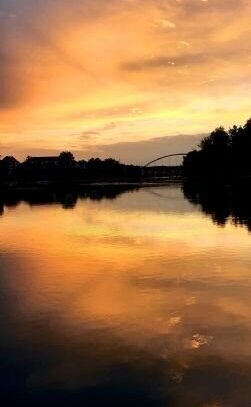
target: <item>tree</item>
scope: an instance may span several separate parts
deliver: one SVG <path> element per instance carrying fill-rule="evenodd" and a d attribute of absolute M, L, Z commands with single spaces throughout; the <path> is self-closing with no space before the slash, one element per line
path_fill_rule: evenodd
<path fill-rule="evenodd" d="M 247 120 L 246 124 L 244 126 L 244 131 L 250 135 L 251 137 L 251 118 L 248 120 Z"/>
<path fill-rule="evenodd" d="M 229 134 L 225 131 L 224 127 L 219 127 L 214 130 L 209 136 L 204 138 L 201 142 L 199 146 L 203 152 L 208 153 L 219 155 L 220 153 L 220 155 L 224 154 L 228 152 L 230 147 L 231 147 L 231 138 Z"/>
<path fill-rule="evenodd" d="M 75 161 L 74 155 L 70 152 L 62 152 L 59 156 L 59 160 L 60 166 L 64 167 L 72 167 Z"/>
<path fill-rule="evenodd" d="M 228 175 L 235 176 L 243 175 L 241 176 L 251 175 L 251 164 L 250 160 L 251 144 L 251 119 L 249 119 L 243 127 L 234 125 L 228 132 L 222 127 L 217 128 L 208 136 L 203 139 L 199 145 L 199 150 L 189 153 L 184 160 L 184 173 L 189 176 L 224 176 Z"/>

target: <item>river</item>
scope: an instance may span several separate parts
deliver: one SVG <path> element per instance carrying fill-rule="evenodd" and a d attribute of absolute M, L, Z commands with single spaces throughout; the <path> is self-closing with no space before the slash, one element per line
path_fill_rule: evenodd
<path fill-rule="evenodd" d="M 237 203 L 237 214 L 231 205 L 222 203 L 223 197 L 210 197 L 178 185 L 140 188 L 115 188 L 112 192 L 95 190 L 79 196 L 53 194 L 44 199 L 34 196 L 3 200 L 0 221 L 0 392 L 3 406 L 50 407 L 100 406 L 249 407 L 251 398 L 251 262 L 250 209 Z"/>

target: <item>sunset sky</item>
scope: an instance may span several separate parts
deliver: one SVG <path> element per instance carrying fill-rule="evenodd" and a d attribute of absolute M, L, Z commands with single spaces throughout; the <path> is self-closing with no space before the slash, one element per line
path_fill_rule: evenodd
<path fill-rule="evenodd" d="M 22 159 L 27 155 L 55 154 L 63 150 L 72 150 L 77 158 L 88 158 L 92 156 L 112 156 L 123 161 L 141 163 L 161 153 L 186 151 L 195 145 L 202 136 L 221 124 L 227 127 L 235 123 L 242 124 L 251 116 L 250 102 L 251 86 L 251 0 L 34 0 L 0 0 L 0 151 L 2 155 L 13 154 Z"/>

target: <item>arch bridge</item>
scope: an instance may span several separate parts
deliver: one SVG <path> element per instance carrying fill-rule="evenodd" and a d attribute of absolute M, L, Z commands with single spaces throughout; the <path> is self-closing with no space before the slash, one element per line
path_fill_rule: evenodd
<path fill-rule="evenodd" d="M 151 176 L 174 177 L 178 177 L 182 175 L 182 167 L 181 165 L 163 166 L 150 167 L 150 165 L 158 162 L 164 159 L 174 157 L 184 157 L 188 154 L 186 153 L 176 153 L 174 154 L 170 154 L 162 156 L 159 157 L 146 163 L 146 164 L 142 166 L 142 175 L 144 176 L 146 175 Z M 152 172 L 151 170 L 152 167 Z"/>
<path fill-rule="evenodd" d="M 163 159 L 172 157 L 183 156 L 183 157 L 187 155 L 187 153 L 177 153 L 173 154 L 170 154 L 159 157 L 149 162 L 148 162 L 142 167 L 143 169 L 148 167 L 152 164 L 157 162 Z"/>

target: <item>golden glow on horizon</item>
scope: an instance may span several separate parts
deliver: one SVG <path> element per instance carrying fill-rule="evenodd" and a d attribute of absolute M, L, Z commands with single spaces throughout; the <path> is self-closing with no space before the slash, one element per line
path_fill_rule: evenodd
<path fill-rule="evenodd" d="M 4 0 L 0 0 L 0 13 L 1 31 L 4 39 L 0 47 L 0 53 L 3 63 L 0 69 L 0 129 L 2 150 L 23 151 L 69 149 L 87 154 L 95 147 L 122 142 L 146 140 L 155 137 L 179 134 L 193 134 L 206 132 L 221 124 L 228 126 L 235 122 L 241 123 L 250 116 L 250 73 L 251 67 L 250 50 L 251 46 L 250 23 L 251 4 L 249 0 L 236 1 L 232 0 L 179 0 L 127 0 L 106 2 L 102 0 L 74 0 L 69 8 L 68 1 L 43 2 L 36 0 L 32 5 L 26 0 L 21 3 L 14 1 L 12 7 Z"/>

